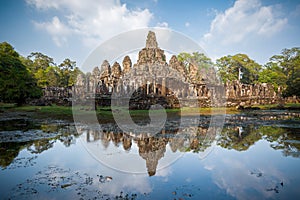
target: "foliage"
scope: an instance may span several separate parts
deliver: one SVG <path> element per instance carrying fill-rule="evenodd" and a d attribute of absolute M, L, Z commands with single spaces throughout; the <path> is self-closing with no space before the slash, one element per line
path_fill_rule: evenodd
<path fill-rule="evenodd" d="M 243 151 L 247 150 L 254 144 L 258 141 L 262 139 L 269 141 L 271 143 L 271 147 L 277 150 L 282 150 L 284 156 L 288 156 L 299 157 L 299 153 L 300 145 L 292 141 L 298 140 L 297 136 L 294 135 L 292 130 L 282 128 L 274 126 L 255 126 L 252 125 L 244 127 L 224 127 L 217 140 L 217 144 L 222 147 L 228 149 L 234 149 L 238 151 Z"/>
<path fill-rule="evenodd" d="M 50 66 L 45 70 L 46 78 L 47 76 L 46 81 L 47 79 L 45 87 L 46 86 L 54 87 L 59 85 L 60 77 L 58 71 L 59 73 L 59 69 L 55 66 Z"/>
<path fill-rule="evenodd" d="M 22 61 L 28 68 L 37 80 L 37 85 L 43 88 L 48 87 L 66 87 L 74 85 L 78 74 L 82 73 L 76 65 L 76 62 L 71 60 L 67 58 L 60 64 L 58 66 L 54 63 L 53 58 L 38 52 L 30 54 L 27 58 L 23 58 Z"/>
<path fill-rule="evenodd" d="M 211 59 L 207 57 L 204 53 L 194 52 L 192 54 L 184 52 L 183 52 L 179 54 L 178 55 L 177 57 L 179 61 L 183 62 L 187 69 L 190 63 L 195 64 L 197 67 L 198 65 L 199 70 L 204 69 L 202 68 L 207 69 L 213 66 L 215 66 L 214 65 Z"/>
<path fill-rule="evenodd" d="M 277 63 L 272 62 L 268 62 L 264 67 L 264 69 L 260 72 L 258 81 L 261 83 L 269 83 L 273 85 L 275 90 L 276 91 L 277 91 L 279 86 L 284 87 L 285 89 L 286 85 L 287 77 L 284 73 L 282 69 L 282 68 L 279 67 Z"/>
<path fill-rule="evenodd" d="M 237 54 L 233 56 L 230 55 L 222 57 L 216 61 L 217 66 L 219 71 L 219 74 L 223 82 L 224 83 L 228 81 L 240 80 L 241 83 L 250 84 L 258 82 L 259 72 L 261 69 L 261 65 L 260 65 L 253 60 L 249 58 L 246 54 Z M 241 75 L 240 77 L 238 76 Z"/>
<path fill-rule="evenodd" d="M 18 104 L 25 103 L 26 99 L 33 98 L 37 98 L 41 96 L 41 89 L 36 85 L 36 81 L 22 63 L 17 52 L 14 51 L 13 47 L 8 44 L 4 42 L 5 43 L 0 43 L 0 86 L 1 84 L 0 91 L 0 100 L 4 102 L 14 102 Z"/>
<path fill-rule="evenodd" d="M 39 98 L 42 94 L 41 88 L 50 87 L 66 87 L 74 85 L 78 74 L 82 73 L 76 65 L 76 62 L 66 58 L 62 63 L 57 66 L 52 58 L 40 52 L 33 52 L 27 57 L 20 56 L 8 42 L 4 42 L 0 44 L 0 82 L 1 86 L 0 91 L 0 101 L 22 104 L 26 99 L 33 98 Z"/>
<path fill-rule="evenodd" d="M 62 87 L 66 87 L 71 86 L 75 84 L 76 78 L 80 72 L 79 68 L 77 67 L 76 66 L 76 62 L 72 61 L 69 59 L 65 59 L 59 66 L 60 72 L 59 70 L 60 80 L 59 85 Z"/>
<path fill-rule="evenodd" d="M 204 53 L 194 52 L 192 54 L 184 52 L 179 54 L 178 55 L 177 57 L 179 61 L 183 63 L 187 70 L 187 71 L 191 76 L 196 75 L 196 77 L 194 77 L 194 80 L 199 81 L 206 81 L 206 83 L 214 84 L 218 84 L 220 81 L 217 79 L 215 65 L 210 58 L 207 57 Z M 196 70 L 195 69 L 197 70 L 197 74 L 193 74 L 192 71 Z"/>
<path fill-rule="evenodd" d="M 280 69 L 285 76 L 286 88 L 284 92 L 284 96 L 291 96 L 295 95 L 299 97 L 300 95 L 300 50 L 299 46 L 294 48 L 288 49 L 283 49 L 281 55 L 276 55 L 270 58 L 271 62 L 277 64 Z"/>
<path fill-rule="evenodd" d="M 36 73 L 39 69 L 45 70 L 50 66 L 55 66 L 55 64 L 53 58 L 50 57 L 39 52 L 32 52 L 27 58 L 29 61 L 27 65 L 31 71 L 32 73 Z"/>
<path fill-rule="evenodd" d="M 0 42 L 0 51 L 2 55 L 12 56 L 13 57 L 17 57 L 15 58 L 19 57 L 19 55 L 10 44 L 6 42 L 2 42 L 1 44 Z"/>

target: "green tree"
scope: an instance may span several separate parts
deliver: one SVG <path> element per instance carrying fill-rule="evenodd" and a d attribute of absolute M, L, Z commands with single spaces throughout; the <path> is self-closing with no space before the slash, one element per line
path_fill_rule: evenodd
<path fill-rule="evenodd" d="M 54 87 L 60 86 L 59 85 L 60 78 L 59 75 L 60 71 L 58 67 L 54 66 L 49 66 L 45 71 L 45 72 L 47 79 L 46 78 L 47 82 L 47 86 Z"/>
<path fill-rule="evenodd" d="M 249 58 L 246 54 L 237 54 L 233 56 L 229 55 L 225 56 L 219 59 L 217 59 L 216 63 L 218 68 L 219 74 L 221 78 L 224 83 L 228 81 L 240 80 L 241 83 L 250 84 L 258 82 L 259 75 L 259 71 L 260 71 L 262 67 L 257 63 L 253 60 Z"/>
<path fill-rule="evenodd" d="M 19 56 L 19 55 L 10 44 L 6 42 L 2 42 L 1 44 L 0 42 L 0 51 L 2 55 L 10 56 L 18 58 Z"/>
<path fill-rule="evenodd" d="M 41 89 L 36 85 L 36 81 L 22 63 L 19 57 L 19 54 L 14 50 L 12 46 L 5 42 L 0 44 L 0 86 L 1 84 L 0 91 L 0 100 L 6 102 L 12 102 L 20 104 L 24 103 L 27 99 L 32 98 L 37 98 L 41 96 Z"/>
<path fill-rule="evenodd" d="M 72 70 L 70 76 L 69 81 L 69 85 L 72 86 L 76 84 L 77 78 L 79 74 L 85 74 L 77 67 L 75 67 L 73 71 Z"/>
<path fill-rule="evenodd" d="M 22 63 L 27 66 L 28 70 L 32 73 L 37 80 L 38 87 L 39 86 L 43 88 L 50 86 L 58 86 L 58 78 L 59 70 L 54 62 L 53 58 L 50 57 L 39 52 L 33 52 L 26 58 L 22 58 Z"/>
<path fill-rule="evenodd" d="M 50 57 L 42 53 L 38 52 L 32 52 L 27 58 L 29 59 L 27 60 L 31 60 L 31 63 L 28 61 L 27 65 L 34 75 L 39 69 L 47 70 L 46 69 L 50 66 L 56 66 L 56 64 L 54 62 L 53 58 Z"/>
<path fill-rule="evenodd" d="M 189 63 L 191 63 L 197 65 L 200 71 L 202 68 L 207 69 L 213 66 L 215 66 L 214 65 L 210 58 L 208 58 L 205 54 L 197 52 L 193 52 L 192 54 L 184 52 L 183 52 L 179 54 L 178 55 L 177 57 L 179 61 L 183 62 L 186 67 L 188 67 Z"/>
<path fill-rule="evenodd" d="M 271 57 L 270 61 L 278 65 L 282 72 L 286 77 L 286 88 L 283 94 L 285 96 L 291 96 L 295 95 L 299 97 L 300 95 L 300 50 L 299 46 L 294 48 L 288 49 L 283 49 L 281 54 Z"/>
<path fill-rule="evenodd" d="M 191 80 L 198 83 L 205 82 L 208 84 L 218 84 L 220 81 L 217 79 L 215 65 L 210 58 L 208 58 L 205 54 L 197 52 L 193 52 L 192 54 L 184 52 L 182 52 L 177 56 L 178 60 L 182 62 L 185 66 L 189 75 Z M 197 72 L 196 74 L 194 73 Z"/>
<path fill-rule="evenodd" d="M 60 71 L 60 86 L 62 87 L 66 87 L 70 86 L 74 84 L 74 78 L 72 74 L 73 74 L 76 68 L 76 71 L 80 70 L 76 67 L 76 62 L 71 60 L 67 58 L 59 65 Z"/>
<path fill-rule="evenodd" d="M 268 63 L 264 65 L 263 70 L 260 72 L 258 81 L 261 83 L 269 83 L 273 85 L 275 89 L 276 92 L 278 88 L 280 86 L 281 86 L 285 88 L 286 86 L 287 77 L 284 73 L 281 67 L 278 66 L 278 63 L 270 62 L 268 62 Z"/>
<path fill-rule="evenodd" d="M 226 56 L 222 57 L 221 58 L 216 60 L 216 64 L 218 68 L 218 72 L 221 79 L 223 83 L 227 83 L 225 82 L 230 81 L 238 80 L 238 74 L 239 72 L 237 67 L 233 65 L 232 56 L 228 55 L 230 56 Z"/>
<path fill-rule="evenodd" d="M 41 88 L 45 88 L 48 84 L 47 83 L 47 77 L 45 71 L 42 69 L 38 69 L 35 74 L 34 73 L 36 80 L 37 78 L 37 82 L 38 86 L 43 87 Z"/>
<path fill-rule="evenodd" d="M 45 69 L 46 70 L 40 69 L 39 68 L 35 74 L 35 78 L 37 79 L 37 84 L 41 87 L 43 88 L 48 87 L 58 87 L 60 83 L 60 76 L 59 78 L 60 71 L 58 67 L 54 66 L 50 66 Z"/>

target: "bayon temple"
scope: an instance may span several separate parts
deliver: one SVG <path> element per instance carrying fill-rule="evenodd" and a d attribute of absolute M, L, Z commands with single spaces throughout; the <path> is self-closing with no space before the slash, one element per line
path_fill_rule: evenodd
<path fill-rule="evenodd" d="M 139 51 L 137 62 L 133 63 L 129 56 L 125 56 L 122 63 L 122 67 L 117 61 L 111 66 L 105 59 L 100 67 L 95 67 L 92 72 L 86 75 L 78 77 L 77 83 L 73 91 L 77 97 L 84 98 L 95 98 L 98 104 L 104 106 L 109 106 L 111 102 L 111 98 L 119 99 L 126 98 L 130 98 L 130 108 L 135 109 L 148 109 L 150 105 L 159 104 L 166 108 L 175 108 L 181 106 L 188 106 L 193 107 L 197 106 L 208 107 L 216 105 L 221 106 L 226 100 L 226 106 L 235 106 L 241 103 L 247 105 L 266 103 L 277 101 L 277 94 L 271 85 L 265 84 L 258 84 L 248 85 L 237 82 L 228 83 L 224 86 L 218 80 L 214 67 L 199 70 L 199 66 L 195 63 L 191 62 L 187 64 L 179 61 L 174 54 L 167 63 L 164 50 L 160 49 L 154 32 L 149 31 L 146 41 L 145 48 Z"/>
<path fill-rule="evenodd" d="M 99 106 L 110 106 L 113 99 L 119 99 L 122 105 L 122 99 L 130 99 L 130 109 L 149 109 L 149 105 L 159 104 L 166 108 L 174 108 L 182 106 L 193 107 L 199 106 L 203 107 L 220 106 L 256 105 L 261 104 L 278 103 L 281 91 L 275 91 L 273 86 L 269 84 L 243 84 L 238 81 L 235 81 L 224 84 L 220 83 L 214 67 L 203 68 L 192 62 L 186 63 L 180 62 L 175 55 L 171 56 L 170 60 L 167 62 L 164 50 L 160 49 L 154 32 L 149 31 L 146 41 L 145 47 L 139 51 L 136 63 L 133 63 L 129 56 L 124 56 L 122 63 L 122 67 L 117 61 L 111 65 L 107 60 L 104 60 L 100 67 L 96 67 L 90 72 L 78 76 L 76 85 L 67 91 L 47 89 L 44 90 L 44 98 L 50 100 L 57 99 L 61 99 L 67 96 L 81 100 L 94 99 Z"/>

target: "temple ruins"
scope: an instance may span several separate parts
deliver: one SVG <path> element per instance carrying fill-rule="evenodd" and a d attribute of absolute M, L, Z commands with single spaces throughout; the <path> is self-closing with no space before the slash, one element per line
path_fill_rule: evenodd
<path fill-rule="evenodd" d="M 166 108 L 177 108 L 181 106 L 194 107 L 199 106 L 203 107 L 222 106 L 254 105 L 274 103 L 278 102 L 280 95 L 280 91 L 275 91 L 272 85 L 268 84 L 250 84 L 252 85 L 243 84 L 237 81 L 231 82 L 224 85 L 219 82 L 214 68 L 204 69 L 192 62 L 187 64 L 180 62 L 174 54 L 167 63 L 164 50 L 160 49 L 154 32 L 149 31 L 146 41 L 145 48 L 139 51 L 137 62 L 133 64 L 129 56 L 125 56 L 122 63 L 122 67 L 118 62 L 111 64 L 105 59 L 100 67 L 95 67 L 91 73 L 79 76 L 73 92 L 77 98 L 88 99 L 95 99 L 97 104 L 101 106 L 110 106 L 113 92 L 115 98 L 119 99 L 126 98 L 130 98 L 130 109 L 149 109 L 149 105 L 159 104 Z M 220 106 L 220 101 L 224 103 Z"/>

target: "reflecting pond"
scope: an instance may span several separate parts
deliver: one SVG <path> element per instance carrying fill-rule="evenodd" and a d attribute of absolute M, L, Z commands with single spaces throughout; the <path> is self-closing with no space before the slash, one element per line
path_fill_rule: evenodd
<path fill-rule="evenodd" d="M 99 129 L 91 124 L 80 124 L 76 126 L 70 121 L 33 119 L 25 115 L 6 117 L 1 116 L 0 125 L 0 193 L 2 199 L 156 199 L 294 199 L 300 198 L 300 158 L 300 111 L 261 111 L 257 110 L 233 115 L 226 115 L 224 127 L 220 129 L 209 126 L 210 116 L 188 117 L 184 127 L 180 128 L 176 117 L 168 119 L 163 130 L 157 135 L 124 133 L 113 123 L 106 123 Z"/>

